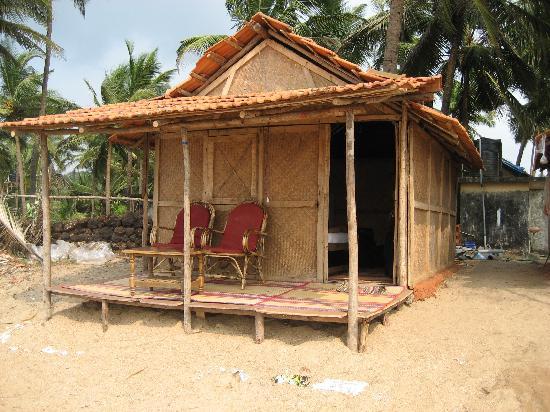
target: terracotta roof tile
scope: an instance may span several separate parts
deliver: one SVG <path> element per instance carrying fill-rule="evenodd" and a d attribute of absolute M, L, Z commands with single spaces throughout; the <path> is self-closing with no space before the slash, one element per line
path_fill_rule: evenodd
<path fill-rule="evenodd" d="M 382 81 L 315 88 L 281 91 L 230 96 L 199 96 L 181 97 L 166 99 L 153 99 L 107 105 L 68 111 L 64 114 L 48 115 L 35 118 L 29 118 L 15 122 L 0 123 L 0 127 L 5 129 L 14 128 L 33 128 L 50 127 L 60 125 L 69 125 L 75 127 L 91 123 L 105 123 L 135 119 L 141 119 L 160 118 L 177 114 L 184 116 L 190 113 L 220 111 L 259 106 L 292 104 L 293 102 L 312 103 L 320 100 L 327 101 L 331 98 L 356 95 L 361 96 L 374 93 L 381 95 L 391 93 L 404 95 L 410 93 L 432 93 L 440 88 L 440 77 L 427 77 L 425 78 L 413 78 L 387 79 Z"/>
<path fill-rule="evenodd" d="M 410 102 L 411 109 L 422 116 L 428 118 L 442 128 L 458 136 L 460 146 L 465 150 L 470 160 L 473 167 L 479 168 L 483 168 L 483 163 L 478 151 L 464 126 L 456 119 L 446 115 L 435 109 L 414 102 Z"/>

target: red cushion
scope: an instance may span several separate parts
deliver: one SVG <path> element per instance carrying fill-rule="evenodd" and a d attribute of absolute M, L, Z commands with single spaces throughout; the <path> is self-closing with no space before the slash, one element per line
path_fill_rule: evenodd
<path fill-rule="evenodd" d="M 208 227 L 210 220 L 210 212 L 209 208 L 201 204 L 192 204 L 190 210 L 190 228 L 203 227 Z M 184 244 L 184 210 L 182 209 L 177 216 L 175 225 L 172 237 L 169 243 L 172 244 Z M 200 243 L 202 231 L 198 230 L 195 233 L 194 244 L 196 248 L 200 247 Z"/>
<path fill-rule="evenodd" d="M 243 203 L 232 210 L 228 216 L 224 234 L 220 243 L 219 247 L 223 249 L 243 252 L 242 240 L 244 233 L 248 230 L 255 230 L 260 231 L 264 217 L 264 212 L 261 207 L 253 203 Z M 249 237 L 249 251 L 256 251 L 258 235 L 252 234 Z"/>

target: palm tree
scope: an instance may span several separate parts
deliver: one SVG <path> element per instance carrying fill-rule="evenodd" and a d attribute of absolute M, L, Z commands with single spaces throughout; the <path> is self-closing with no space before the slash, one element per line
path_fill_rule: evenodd
<path fill-rule="evenodd" d="M 34 59 L 43 57 L 41 52 L 34 50 L 18 53 L 13 51 L 9 44 L 3 44 L 4 49 L 13 57 L 0 60 L 0 118 L 4 121 L 11 121 L 20 120 L 26 117 L 34 117 L 39 113 L 41 96 L 40 89 L 43 77 L 32 67 L 31 63 Z M 24 135 L 15 135 L 15 149 L 17 164 L 17 175 L 20 194 L 25 196 L 24 171 L 22 149 L 26 148 L 28 136 Z M 56 91 L 49 91 L 46 102 L 47 113 L 60 113 L 70 109 L 77 108 L 75 104 L 63 98 Z M 23 202 L 22 207 L 25 213 L 25 203 Z"/>
<path fill-rule="evenodd" d="M 404 0 L 391 0 L 389 16 L 389 22 L 387 27 L 386 34 L 383 63 L 382 64 L 383 70 L 393 73 L 397 73 L 397 65 L 399 44 L 402 27 L 402 21 L 404 9 Z"/>
<path fill-rule="evenodd" d="M 40 25 L 45 25 L 49 11 L 49 3 L 45 0 L 0 0 L 0 36 L 6 41 L 11 41 L 28 50 L 35 49 L 40 49 L 41 46 L 45 45 L 59 52 L 61 49 L 46 36 L 33 29 L 26 24 L 29 20 L 37 23 Z M 4 58 L 13 58 L 10 48 L 6 47 L 6 42 L 0 45 L 0 57 Z"/>
<path fill-rule="evenodd" d="M 53 11 L 53 0 L 41 0 L 39 1 L 47 4 L 47 13 L 45 17 L 46 31 L 46 38 L 47 40 L 45 52 L 44 66 L 42 80 L 42 89 L 39 116 L 46 114 L 46 102 L 48 94 L 48 86 L 50 71 L 50 67 L 52 51 Z M 30 170 L 31 171 L 30 186 L 30 192 L 35 194 L 36 188 L 36 181 L 39 153 L 38 140 L 36 140 L 33 147 Z M 89 0 L 73 0 L 74 5 L 85 18 L 85 7 Z"/>
<path fill-rule="evenodd" d="M 355 61 L 354 57 L 357 53 L 348 55 L 347 49 L 353 49 L 346 42 L 347 38 L 352 38 L 353 33 L 363 25 L 365 19 L 364 14 L 366 6 L 362 5 L 352 8 L 348 6 L 346 0 L 226 0 L 226 8 L 234 24 L 234 28 L 240 28 L 258 12 L 269 15 L 291 25 L 298 34 L 312 38 L 320 44 L 326 47 L 341 53 L 343 57 L 348 57 Z M 178 49 L 176 62 L 178 66 L 187 53 L 203 54 L 209 47 L 228 36 L 220 34 L 209 34 L 200 36 L 194 36 L 182 40 Z M 362 50 L 369 46 L 364 44 L 360 45 L 358 43 L 353 46 Z"/>
<path fill-rule="evenodd" d="M 509 77 L 516 84 L 526 87 L 532 86 L 534 78 L 532 68 L 524 58 L 519 40 L 529 36 L 548 46 L 550 25 L 550 21 L 544 21 L 537 16 L 536 9 L 528 4 L 539 2 L 539 0 L 527 1 L 520 3 L 497 0 L 483 2 L 471 0 L 442 0 L 432 3 L 432 15 L 421 32 L 416 44 L 406 57 L 403 66 L 403 72 L 412 75 L 423 75 L 441 72 L 444 76 L 444 87 L 441 110 L 445 113 L 450 113 L 452 95 L 459 62 L 464 49 L 472 35 L 483 45 L 490 48 L 509 72 Z"/>
<path fill-rule="evenodd" d="M 88 81 L 84 80 L 93 97 L 94 101 L 97 106 L 116 103 L 133 101 L 160 96 L 169 88 L 169 82 L 176 69 L 161 71 L 161 65 L 158 59 L 158 49 L 135 56 L 133 43 L 126 39 L 126 45 L 128 53 L 128 62 L 121 64 L 107 74 L 102 82 L 99 94 Z M 108 151 L 110 150 L 110 144 L 104 135 L 87 136 L 85 144 L 86 148 L 79 157 L 79 165 L 90 167 L 94 176 L 99 179 L 105 170 L 106 174 L 110 173 L 111 162 L 107 162 Z M 133 170 L 132 165 L 134 154 L 126 151 L 119 145 L 114 145 L 115 155 L 126 163 L 127 187 L 127 195 L 130 196 L 132 192 Z"/>

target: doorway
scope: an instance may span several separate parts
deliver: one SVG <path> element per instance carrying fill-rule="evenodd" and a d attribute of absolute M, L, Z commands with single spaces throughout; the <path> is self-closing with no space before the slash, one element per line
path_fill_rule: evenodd
<path fill-rule="evenodd" d="M 389 122 L 355 122 L 355 149 L 356 199 L 359 259 L 359 280 L 393 283 L 394 261 L 395 221 L 396 143 L 395 125 Z M 329 280 L 340 280 L 348 277 L 347 215 L 345 159 L 345 124 L 333 124 L 331 133 L 330 156 L 328 246 L 328 268 Z"/>

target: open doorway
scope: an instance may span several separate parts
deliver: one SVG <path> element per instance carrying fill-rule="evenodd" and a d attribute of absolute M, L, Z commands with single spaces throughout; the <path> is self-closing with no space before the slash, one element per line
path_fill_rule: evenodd
<path fill-rule="evenodd" d="M 395 126 L 389 122 L 356 122 L 355 127 L 355 151 L 356 195 L 359 259 L 359 276 L 361 280 L 393 283 L 394 255 L 396 157 L 395 136 Z M 333 124 L 331 135 L 329 195 L 329 254 L 328 258 L 329 280 L 345 279 L 348 275 L 347 212 L 345 162 L 345 124 Z"/>

